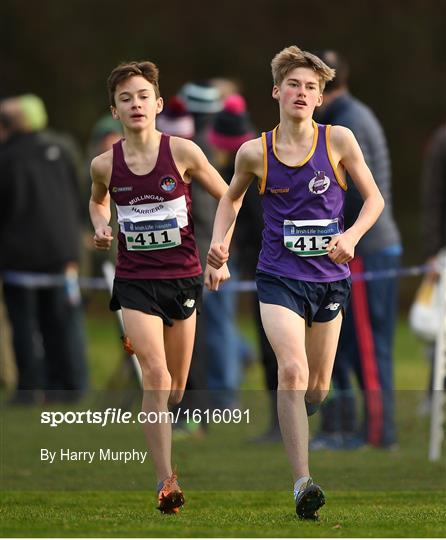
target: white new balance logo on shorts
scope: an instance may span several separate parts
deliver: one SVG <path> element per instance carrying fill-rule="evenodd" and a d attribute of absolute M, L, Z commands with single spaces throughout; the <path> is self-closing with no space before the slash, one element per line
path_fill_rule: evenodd
<path fill-rule="evenodd" d="M 193 299 L 187 299 L 183 304 L 184 307 L 193 308 L 195 304 L 195 300 Z"/>
<path fill-rule="evenodd" d="M 340 303 L 330 303 L 323 309 L 329 309 L 327 310 L 335 311 L 339 309 L 340 305 Z"/>

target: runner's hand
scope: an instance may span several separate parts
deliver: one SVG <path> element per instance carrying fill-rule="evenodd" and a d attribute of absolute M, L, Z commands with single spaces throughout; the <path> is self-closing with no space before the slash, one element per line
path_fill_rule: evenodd
<path fill-rule="evenodd" d="M 218 291 L 220 284 L 226 281 L 230 278 L 230 273 L 226 264 L 225 264 L 218 269 L 216 269 L 208 264 L 206 267 L 204 275 L 204 279 L 206 287 L 211 291 Z"/>
<path fill-rule="evenodd" d="M 229 256 L 229 252 L 226 246 L 222 243 L 217 242 L 213 242 L 210 247 L 207 257 L 207 263 L 214 268 L 217 269 L 221 268 L 228 260 Z"/>
<path fill-rule="evenodd" d="M 112 233 L 112 228 L 106 225 L 101 227 L 100 227 L 95 230 L 95 234 L 93 239 L 95 248 L 99 250 L 109 250 L 111 246 L 113 238 Z"/>
<path fill-rule="evenodd" d="M 346 232 L 339 235 L 334 236 L 331 240 L 326 249 L 328 252 L 328 256 L 334 263 L 338 264 L 342 264 L 347 263 L 353 259 L 355 250 L 356 243 L 352 237 Z"/>

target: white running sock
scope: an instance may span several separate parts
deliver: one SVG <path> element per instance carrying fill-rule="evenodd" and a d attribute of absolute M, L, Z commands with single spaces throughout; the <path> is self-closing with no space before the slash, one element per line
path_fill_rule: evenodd
<path fill-rule="evenodd" d="M 304 476 L 296 480 L 296 481 L 294 485 L 294 498 L 296 499 L 300 490 L 302 486 L 308 482 L 308 481 L 312 478 L 308 476 Z"/>

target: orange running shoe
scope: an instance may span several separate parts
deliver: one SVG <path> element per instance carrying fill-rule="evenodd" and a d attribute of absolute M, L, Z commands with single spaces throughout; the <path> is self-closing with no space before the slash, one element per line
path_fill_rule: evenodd
<path fill-rule="evenodd" d="M 162 482 L 160 487 L 158 490 L 158 498 L 159 506 L 157 507 L 162 513 L 169 514 L 173 514 L 179 512 L 179 510 L 185 503 L 185 499 L 182 491 L 177 481 L 177 475 L 173 472 L 171 476 Z"/>
<path fill-rule="evenodd" d="M 121 339 L 123 343 L 123 347 L 126 353 L 130 355 L 136 354 L 133 348 L 129 338 L 125 335 L 124 334 L 121 338 Z"/>

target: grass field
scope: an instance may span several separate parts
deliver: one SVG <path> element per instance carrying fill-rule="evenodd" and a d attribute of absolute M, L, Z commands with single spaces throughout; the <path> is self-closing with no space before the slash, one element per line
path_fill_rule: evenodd
<path fill-rule="evenodd" d="M 3 534 L 10 536 L 29 536 L 182 537 L 367 537 L 442 537 L 444 533 L 444 513 L 445 497 L 437 492 L 422 492 L 416 493 L 398 492 L 382 493 L 333 491 L 330 495 L 319 522 L 299 521 L 291 511 L 290 492 L 191 492 L 187 493 L 188 499 L 183 511 L 175 516 L 160 515 L 148 501 L 147 494 L 139 492 L 27 493 L 8 493 L 2 500 Z"/>
<path fill-rule="evenodd" d="M 311 454 L 312 474 L 326 489 L 327 501 L 319 522 L 301 522 L 295 517 L 287 462 L 281 444 L 252 445 L 245 442 L 252 436 L 261 432 L 267 425 L 267 397 L 262 393 L 262 372 L 256 364 L 247 371 L 240 398 L 240 407 L 251 411 L 251 424 L 211 425 L 208 437 L 180 440 L 175 443 L 173 459 L 178 468 L 187 499 L 185 509 L 178 516 L 162 516 L 155 510 L 154 479 L 150 464 L 109 462 L 90 465 L 78 462 L 49 464 L 40 462 L 39 448 L 68 447 L 78 449 L 107 447 L 145 449 L 141 430 L 132 426 L 109 426 L 99 431 L 95 426 L 64 426 L 55 430 L 39 424 L 40 409 L 4 409 L 2 425 L 1 498 L 1 535 L 15 537 L 39 536 L 204 537 L 441 537 L 445 535 L 446 481 L 446 460 L 434 464 L 427 461 L 428 421 L 417 417 L 416 409 L 426 385 L 427 371 L 421 345 L 401 321 L 396 338 L 397 415 L 400 448 L 392 452 L 367 447 L 357 451 L 317 452 Z M 80 408 L 93 407 L 111 395 L 103 393 L 104 381 L 123 377 L 115 372 L 121 357 L 114 317 L 96 310 L 92 306 L 87 323 L 92 386 L 98 390 Z M 240 322 L 244 335 L 253 340 L 253 328 L 245 316 Z"/>

